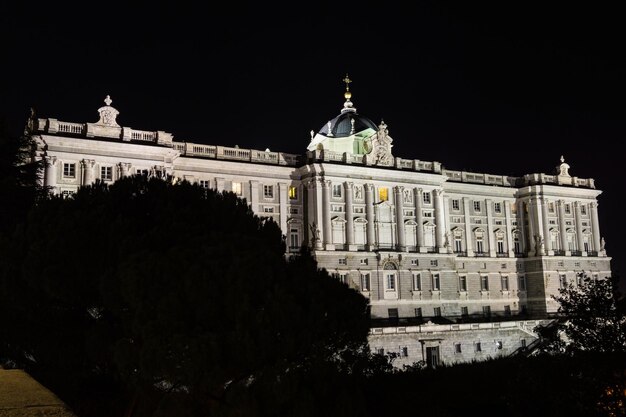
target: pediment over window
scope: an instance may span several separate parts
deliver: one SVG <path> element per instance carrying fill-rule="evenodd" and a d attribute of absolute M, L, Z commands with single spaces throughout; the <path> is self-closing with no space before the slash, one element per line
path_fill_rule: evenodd
<path fill-rule="evenodd" d="M 291 217 L 287 219 L 287 223 L 290 224 L 300 224 L 302 223 L 301 219 L 297 218 L 295 218 Z"/>
<path fill-rule="evenodd" d="M 331 219 L 332 224 L 333 223 L 345 223 L 347 222 L 344 218 L 337 216 L 333 217 Z"/>
<path fill-rule="evenodd" d="M 404 224 L 408 226 L 417 226 L 417 224 L 414 220 L 410 219 L 406 220 L 405 220 Z"/>
<path fill-rule="evenodd" d="M 355 217 L 354 219 L 354 223 L 361 224 L 366 224 L 368 223 L 367 219 L 366 219 L 362 217 Z"/>
<path fill-rule="evenodd" d="M 423 226 L 433 227 L 437 227 L 436 226 L 432 221 L 428 220 L 427 220 L 423 222 Z"/>

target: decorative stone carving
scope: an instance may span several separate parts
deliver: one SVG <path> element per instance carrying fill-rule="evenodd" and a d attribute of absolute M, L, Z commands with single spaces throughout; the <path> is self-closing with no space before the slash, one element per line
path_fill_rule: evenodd
<path fill-rule="evenodd" d="M 570 167 L 565 161 L 563 156 L 561 156 L 560 159 L 561 163 L 557 169 L 558 169 L 558 175 L 561 176 L 567 177 L 571 177 L 568 171 Z"/>
<path fill-rule="evenodd" d="M 121 127 L 116 123 L 116 118 L 119 113 L 119 111 L 110 105 L 112 102 L 109 95 L 107 95 L 104 101 L 106 105 L 98 109 L 99 114 L 101 119 L 96 124 L 107 126 L 116 127 Z"/>
<path fill-rule="evenodd" d="M 392 144 L 392 139 L 388 135 L 387 125 L 382 120 L 378 132 L 372 136 L 370 140 L 367 141 L 366 150 L 368 150 L 367 160 L 369 164 L 383 166 L 392 166 L 394 162 L 394 158 L 391 152 Z"/>

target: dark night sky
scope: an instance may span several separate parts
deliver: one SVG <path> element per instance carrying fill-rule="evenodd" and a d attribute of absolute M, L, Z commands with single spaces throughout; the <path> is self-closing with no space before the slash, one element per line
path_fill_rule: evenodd
<path fill-rule="evenodd" d="M 0 48 L 2 69 L 0 112 L 19 132 L 32 105 L 40 116 L 75 122 L 95 122 L 104 96 L 110 94 L 119 113 L 118 123 L 138 129 L 169 131 L 176 140 L 300 153 L 305 150 L 311 129 L 317 130 L 340 111 L 343 101 L 343 77 L 347 71 L 352 79 L 353 100 L 359 112 L 378 123 L 382 117 L 389 126 L 396 156 L 442 162 L 446 168 L 512 175 L 553 171 L 563 153 L 574 176 L 595 178 L 597 187 L 605 192 L 599 197 L 601 228 L 616 271 L 624 271 L 624 224 L 619 216 L 623 192 L 623 152 L 619 149 L 626 132 L 624 26 L 621 12 L 588 2 L 581 7 L 511 2 L 482 3 L 416 2 L 410 8 L 396 7 L 387 1 L 371 9 L 357 2 L 323 4 L 293 3 L 287 8 L 258 1 L 251 7 L 239 2 L 219 5 L 225 10 L 213 10 L 210 2 L 201 7 L 177 4 L 162 9 L 153 2 L 132 7 L 106 2 L 78 9 L 48 1 L 44 6 L 25 1 L 23 6 L 2 6 L 0 13 Z"/>

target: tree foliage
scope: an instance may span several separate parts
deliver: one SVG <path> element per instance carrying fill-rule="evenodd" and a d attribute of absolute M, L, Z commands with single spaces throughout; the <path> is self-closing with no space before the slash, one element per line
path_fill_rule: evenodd
<path fill-rule="evenodd" d="M 214 409 L 227 410 L 252 391 L 316 369 L 337 369 L 347 375 L 367 367 L 367 300 L 320 269 L 308 251 L 286 260 L 280 228 L 273 221 L 255 216 L 245 202 L 231 193 L 220 193 L 184 182 L 174 184 L 161 180 L 130 176 L 110 186 L 100 183 L 80 189 L 73 198 L 52 197 L 33 206 L 26 220 L 0 236 L 0 298 L 0 356 L 51 383 L 59 394 L 73 400 L 81 413 L 93 415 L 116 415 L 124 411 L 144 416 L 171 407 L 197 415 Z"/>
<path fill-rule="evenodd" d="M 570 284 L 566 287 L 559 290 L 559 294 L 553 297 L 559 304 L 559 312 L 561 319 L 551 327 L 536 329 L 545 340 L 544 352 L 573 354 L 586 351 L 602 353 L 626 352 L 626 316 L 623 309 L 619 309 L 616 302 L 620 295 L 616 290 L 616 284 L 620 279 L 615 275 L 611 278 L 594 279 L 587 276 L 583 276 L 579 285 Z"/>

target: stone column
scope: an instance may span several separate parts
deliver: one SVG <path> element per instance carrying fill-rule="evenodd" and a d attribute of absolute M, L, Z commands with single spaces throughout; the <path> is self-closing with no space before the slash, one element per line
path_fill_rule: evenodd
<path fill-rule="evenodd" d="M 394 199 L 396 211 L 396 217 L 397 239 L 397 251 L 406 251 L 405 229 L 404 222 L 403 199 L 403 193 L 404 187 L 400 186 L 396 186 L 394 189 Z"/>
<path fill-rule="evenodd" d="M 424 247 L 424 232 L 422 207 L 423 201 L 423 188 L 415 188 L 415 208 L 416 212 L 417 232 L 417 243 L 419 252 L 424 253 L 428 250 Z"/>
<path fill-rule="evenodd" d="M 601 242 L 599 226 L 597 203 L 595 202 L 590 203 L 592 231 L 593 243 L 594 247 L 593 249 L 598 252 L 598 255 L 600 255 L 601 249 Z"/>
<path fill-rule="evenodd" d="M 354 243 L 354 225 L 353 202 L 353 192 L 354 184 L 351 182 L 344 182 L 345 201 L 346 239 L 347 246 L 349 251 L 356 251 L 357 249 Z"/>
<path fill-rule="evenodd" d="M 254 180 L 250 180 L 250 205 L 253 212 L 258 214 L 258 212 L 259 206 L 258 208 L 259 200 L 259 181 Z"/>
<path fill-rule="evenodd" d="M 529 212 L 530 217 L 529 222 L 532 226 L 533 238 L 535 249 L 535 256 L 541 256 L 545 255 L 545 239 L 543 235 L 542 222 L 541 218 L 540 203 L 537 197 L 532 197 L 530 200 L 530 205 Z M 544 245 L 537 245 L 537 239 L 544 244 Z"/>
<path fill-rule="evenodd" d="M 511 221 L 512 223 L 511 202 L 509 201 L 504 201 L 505 218 L 506 226 L 507 246 L 508 256 L 513 257 L 515 256 L 514 252 L 512 234 L 512 230 Z"/>
<path fill-rule="evenodd" d="M 91 184 L 94 180 L 94 176 L 93 172 L 95 165 L 95 160 L 91 160 L 83 159 L 81 162 L 81 172 L 82 186 L 86 186 Z"/>
<path fill-rule="evenodd" d="M 468 257 L 474 256 L 473 247 L 471 225 L 470 201 L 468 197 L 463 197 L 464 216 L 465 224 L 466 251 Z"/>
<path fill-rule="evenodd" d="M 554 253 L 551 242 L 549 225 L 548 216 L 548 200 L 544 197 L 541 201 L 541 205 L 543 224 L 544 242 L 545 248 L 547 255 L 554 255 Z"/>
<path fill-rule="evenodd" d="M 565 213 L 565 200 L 558 200 L 559 218 L 560 237 L 561 241 L 561 248 L 565 253 L 566 256 L 570 256 L 571 254 L 568 247 L 567 240 Z"/>
<path fill-rule="evenodd" d="M 367 247 L 366 247 L 368 251 L 374 250 L 375 246 L 375 232 L 374 227 L 375 223 L 374 208 L 373 206 L 374 202 L 374 198 L 373 194 L 374 190 L 374 186 L 371 184 L 364 184 L 365 194 L 366 212 L 367 226 L 366 224 Z"/>
<path fill-rule="evenodd" d="M 495 236 L 493 226 L 493 212 L 492 214 L 493 206 L 493 201 L 490 199 L 486 199 L 485 202 L 487 218 L 487 231 L 488 235 L 489 255 L 491 257 L 496 257 Z"/>
<path fill-rule="evenodd" d="M 51 190 L 56 185 L 57 179 L 57 169 L 58 161 L 56 156 L 47 156 L 46 159 L 45 180 L 44 185 Z"/>
<path fill-rule="evenodd" d="M 517 205 L 517 211 L 519 214 L 519 220 L 518 229 L 520 233 L 520 240 L 522 254 L 523 253 L 529 254 L 527 253 L 532 250 L 532 244 L 527 242 L 527 235 L 528 237 L 526 222 L 526 214 L 523 200 L 519 200 L 513 203 Z M 532 238 L 529 240 L 532 242 Z"/>
<path fill-rule="evenodd" d="M 449 210 L 450 206 L 449 196 L 444 195 L 443 200 L 443 211 L 445 227 L 444 236 L 445 236 L 444 240 L 446 244 L 447 242 L 446 249 L 447 253 L 453 253 L 453 238 L 450 231 L 451 226 L 450 225 L 450 220 L 451 222 Z"/>
<path fill-rule="evenodd" d="M 576 232 L 577 239 L 578 249 L 581 252 L 582 256 L 587 256 L 587 254 L 584 250 L 584 241 L 582 225 L 581 211 L 580 202 L 576 201 L 574 204 L 575 210 Z"/>
<path fill-rule="evenodd" d="M 287 219 L 289 214 L 287 206 L 288 192 L 288 187 L 286 183 L 278 183 L 279 193 L 279 201 L 280 221 L 280 225 L 281 229 L 286 236 L 288 236 Z"/>
<path fill-rule="evenodd" d="M 334 250 L 332 238 L 332 232 L 330 210 L 330 180 L 322 180 L 322 188 L 323 192 L 322 197 L 323 204 L 322 205 L 323 233 L 323 241 L 325 250 Z"/>
<path fill-rule="evenodd" d="M 443 208 L 443 189 L 433 189 L 434 199 L 434 204 L 436 224 L 436 245 L 440 253 L 444 253 L 447 252 L 445 245 L 445 224 Z"/>

